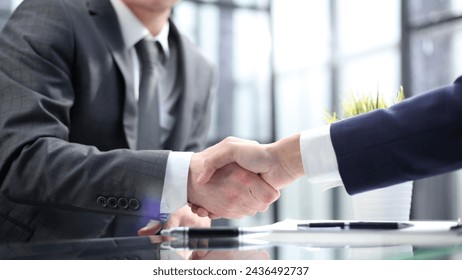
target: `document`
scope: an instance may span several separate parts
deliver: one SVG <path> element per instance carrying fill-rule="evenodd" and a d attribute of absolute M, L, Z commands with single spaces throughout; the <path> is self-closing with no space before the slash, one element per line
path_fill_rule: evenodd
<path fill-rule="evenodd" d="M 413 221 L 407 222 L 385 221 L 369 221 L 331 220 L 292 220 L 288 219 L 271 225 L 256 227 L 252 227 L 253 230 L 265 230 L 270 233 L 254 237 L 252 235 L 244 236 L 244 239 L 250 239 L 255 238 L 273 243 L 290 244 L 302 244 L 322 246 L 324 245 L 331 246 L 335 245 L 342 246 L 348 245 L 353 246 L 369 246 L 400 245 L 404 244 L 429 246 L 441 246 L 458 244 L 462 244 L 462 229 L 453 227 L 458 223 L 455 221 Z"/>

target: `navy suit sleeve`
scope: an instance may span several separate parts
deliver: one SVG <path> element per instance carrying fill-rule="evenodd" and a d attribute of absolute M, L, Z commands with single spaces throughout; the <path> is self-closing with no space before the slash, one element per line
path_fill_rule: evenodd
<path fill-rule="evenodd" d="M 405 181 L 418 179 L 452 171 L 462 167 L 462 75 L 451 85 L 433 90 L 406 100 L 387 109 L 382 109 L 335 123 L 331 127 L 331 138 L 337 158 L 340 173 L 346 189 L 349 194 L 354 194 L 374 189 L 385 187 Z"/>

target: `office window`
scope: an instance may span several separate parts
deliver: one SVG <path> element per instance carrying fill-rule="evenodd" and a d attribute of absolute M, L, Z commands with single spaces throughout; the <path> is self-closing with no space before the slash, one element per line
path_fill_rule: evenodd
<path fill-rule="evenodd" d="M 281 138 L 310 127 L 322 124 L 325 110 L 330 108 L 330 99 L 331 89 L 330 84 L 331 76 L 329 72 L 330 66 L 330 39 L 331 41 L 329 14 L 329 1 L 308 1 L 298 0 L 289 2 L 285 1 L 273 1 L 273 23 L 274 49 L 276 97 L 276 138 Z"/>
<path fill-rule="evenodd" d="M 221 83 L 215 105 L 214 123 L 210 137 L 211 143 L 229 135 L 233 135 L 257 140 L 263 142 L 273 141 L 305 129 L 325 124 L 325 111 L 339 110 L 340 100 L 347 90 L 376 90 L 378 86 L 385 92 L 396 93 L 400 84 L 400 1 L 357 0 L 351 1 L 328 0 L 312 1 L 297 0 L 247 1 L 208 1 L 190 0 L 181 2 L 175 10 L 175 19 L 179 26 L 201 48 L 202 52 L 218 65 Z M 284 189 L 276 207 L 272 207 L 270 213 L 260 214 L 255 217 L 231 222 L 239 225 L 262 224 L 287 218 L 310 219 L 351 218 L 351 211 L 347 196 L 342 189 L 324 191 L 310 184 L 303 178 Z"/>
<path fill-rule="evenodd" d="M 398 91 L 400 83 L 400 57 L 399 53 L 400 33 L 400 1 L 384 1 L 354 0 L 352 1 L 336 1 L 337 28 L 338 46 L 339 90 L 340 96 L 351 90 L 357 92 L 364 92 L 380 90 L 385 94 L 393 95 Z"/>
<path fill-rule="evenodd" d="M 271 141 L 271 109 L 270 97 L 271 61 L 271 46 L 270 25 L 268 9 L 268 1 L 183 1 L 175 8 L 174 15 L 175 21 L 183 32 L 200 48 L 203 54 L 219 67 L 219 87 L 215 102 L 214 114 L 210 137 L 211 142 L 218 141 L 230 135 L 266 141 Z"/>
<path fill-rule="evenodd" d="M 326 110 L 331 110 L 332 88 L 331 83 L 333 78 L 331 69 L 332 57 L 331 43 L 332 37 L 330 15 L 330 1 L 284 1 L 273 1 L 273 23 L 275 74 L 275 100 L 276 140 L 300 131 L 324 124 L 324 117 Z M 277 215 L 278 220 L 289 219 L 330 218 L 332 214 L 332 193 L 311 187 L 304 177 L 284 189 L 278 202 Z"/>
<path fill-rule="evenodd" d="M 206 1 L 186 0 L 180 2 L 174 9 L 174 19 L 180 30 L 192 40 L 200 49 L 203 54 L 218 67 L 219 77 L 219 85 L 213 108 L 212 124 L 209 139 L 209 145 L 217 142 L 228 136 L 234 136 L 256 140 L 262 143 L 271 142 L 274 138 L 273 133 L 272 110 L 272 44 L 270 8 L 270 1 Z M 238 223 L 266 224 L 273 221 L 273 208 L 267 212 L 260 214 L 250 220 L 244 219 Z"/>
<path fill-rule="evenodd" d="M 323 1 L 290 1 L 273 1 L 275 50 L 276 62 L 276 92 L 277 98 L 276 124 L 279 137 L 283 137 L 298 131 L 325 124 L 325 112 L 333 110 L 341 113 L 340 102 L 347 92 L 374 92 L 379 88 L 384 93 L 394 96 L 400 85 L 400 4 L 399 0 L 389 1 L 373 1 L 365 0 L 343 1 L 327 0 Z M 278 218 L 317 219 L 352 218 L 351 200 L 342 187 L 325 191 L 310 184 L 303 178 L 284 190 L 278 206 L 279 212 Z M 291 54 L 296 62 L 291 68 L 286 66 L 292 61 L 286 54 Z M 294 35 L 290 38 L 284 38 L 288 29 Z M 286 49 L 277 48 L 278 44 L 287 44 Z"/>
<path fill-rule="evenodd" d="M 403 51 L 405 70 L 403 74 L 403 82 L 413 95 L 417 95 L 437 87 L 449 84 L 462 74 L 462 58 L 460 52 L 462 45 L 462 1 L 443 0 L 437 1 L 412 0 L 403 2 L 403 37 L 404 47 Z M 462 174 L 460 170 L 452 173 L 421 180 L 415 182 L 412 215 L 413 219 L 456 219 L 462 215 L 462 198 Z"/>

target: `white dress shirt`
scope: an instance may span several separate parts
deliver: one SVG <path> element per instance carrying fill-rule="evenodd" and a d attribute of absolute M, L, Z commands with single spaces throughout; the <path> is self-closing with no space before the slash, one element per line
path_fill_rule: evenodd
<path fill-rule="evenodd" d="M 125 45 L 130 53 L 133 61 L 134 76 L 134 90 L 136 100 L 139 96 L 140 74 L 140 63 L 135 48 L 136 43 L 142 39 L 147 37 L 154 41 L 158 41 L 161 45 L 166 59 L 169 59 L 170 51 L 168 42 L 169 26 L 168 22 L 157 36 L 152 36 L 149 31 L 132 12 L 121 0 L 110 0 L 113 6 L 117 15 Z M 170 152 L 167 163 L 166 171 L 160 208 L 160 212 L 164 214 L 169 214 L 187 204 L 187 186 L 190 161 L 193 153 L 191 152 Z M 160 122 L 168 118 L 167 111 L 164 106 L 163 102 L 160 102 Z"/>
<path fill-rule="evenodd" d="M 313 184 L 327 189 L 339 186 L 343 186 L 343 182 L 340 176 L 338 168 L 337 160 L 330 135 L 330 125 L 326 125 L 318 128 L 308 130 L 301 132 L 300 139 L 300 146 L 303 165 L 306 177 Z"/>

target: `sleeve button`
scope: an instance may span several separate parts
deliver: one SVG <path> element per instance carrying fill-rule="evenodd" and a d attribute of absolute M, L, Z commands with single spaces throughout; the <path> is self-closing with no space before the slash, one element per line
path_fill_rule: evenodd
<path fill-rule="evenodd" d="M 108 197 L 107 203 L 108 207 L 115 208 L 117 208 L 118 204 L 117 203 L 117 199 L 114 197 L 110 197 L 109 199 Z"/>
<path fill-rule="evenodd" d="M 119 198 L 118 202 L 118 206 L 123 209 L 127 209 L 128 207 L 129 202 L 128 201 L 126 198 Z"/>
<path fill-rule="evenodd" d="M 107 199 L 103 196 L 99 196 L 96 201 L 98 203 L 96 204 L 104 208 L 107 207 Z"/>
<path fill-rule="evenodd" d="M 129 203 L 129 207 L 134 210 L 138 210 L 140 207 L 140 202 L 136 199 L 130 199 L 128 203 Z"/>

